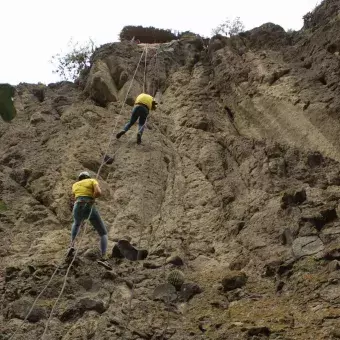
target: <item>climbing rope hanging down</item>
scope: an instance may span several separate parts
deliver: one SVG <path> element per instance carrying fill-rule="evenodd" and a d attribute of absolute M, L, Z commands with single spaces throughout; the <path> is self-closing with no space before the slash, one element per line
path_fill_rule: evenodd
<path fill-rule="evenodd" d="M 135 291 L 134 289 L 135 285 L 132 281 L 132 283 L 131 292 L 128 305 L 127 321 L 125 325 L 124 330 L 121 336 L 121 338 L 125 337 L 125 335 L 128 329 L 129 323 L 130 325 L 132 310 L 132 301 L 134 297 Z M 142 229 L 142 225 L 140 229 L 140 234 L 138 244 L 138 248 L 140 248 L 140 244 L 143 234 Z M 144 167 L 145 161 L 145 153 L 143 157 L 141 169 L 145 168 Z M 146 120 L 144 124 L 138 131 L 139 132 L 146 126 L 147 120 Z M 144 209 L 144 204 L 143 202 L 145 197 L 144 196 L 144 190 L 143 192 L 143 196 L 142 200 L 143 208 L 141 209 Z M 145 217 L 143 213 L 143 222 L 142 224 L 144 227 L 145 223 Z M 144 260 L 143 258 L 142 262 Z"/>
<path fill-rule="evenodd" d="M 53 315 L 56 306 L 59 301 L 66 286 L 67 278 L 70 270 L 78 252 L 80 246 L 79 245 L 67 270 L 64 280 L 62 288 L 58 297 L 53 306 L 48 319 L 46 323 L 45 328 L 41 340 L 43 340 L 48 328 L 49 323 Z M 114 136 L 118 121 L 117 117 L 116 123 L 110 137 L 103 159 L 99 168 L 97 172 L 96 179 L 98 179 L 102 168 L 106 162 L 106 157 L 112 143 L 113 136 Z M 121 115 L 133 83 L 143 56 L 145 49 L 142 53 L 138 63 L 129 87 L 123 102 L 120 110 L 119 115 Z M 84 230 L 83 235 L 85 234 L 87 225 L 93 209 L 93 204 L 87 219 L 86 219 L 84 223 Z M 119 147 L 114 154 L 118 153 Z M 82 240 L 80 240 L 79 243 L 80 244 Z"/>
<path fill-rule="evenodd" d="M 166 300 L 166 317 L 164 323 L 165 324 L 162 333 L 162 338 L 163 340 L 169 326 L 170 320 L 170 291 L 167 291 Z M 169 236 L 164 225 L 163 211 L 162 204 L 161 204 L 160 208 L 159 225 L 163 234 L 164 245 L 165 249 L 168 249 L 168 238 Z M 154 97 L 159 89 L 159 81 L 160 83 L 159 75 L 158 54 L 157 50 L 155 57 L 155 66 L 156 72 L 157 86 L 153 93 Z M 163 263 L 163 276 L 165 288 L 168 283 L 166 273 L 166 256 Z M 178 153 L 172 141 L 166 136 L 165 136 L 172 148 L 175 154 Z M 160 152 L 159 167 L 159 174 L 162 170 L 161 166 L 162 152 Z M 163 134 L 158 127 L 154 122 L 153 126 L 158 130 L 160 136 L 163 136 Z M 150 245 L 150 241 L 152 237 L 153 231 L 151 231 L 148 243 L 148 248 Z M 184 206 L 183 200 L 182 205 Z M 182 157 L 179 155 L 180 159 Z M 165 199 L 163 197 L 162 201 Z M 160 228 L 158 226 L 157 230 Z"/>
<path fill-rule="evenodd" d="M 53 315 L 55 309 L 65 289 L 69 272 L 75 260 L 78 253 L 79 247 L 81 246 L 83 238 L 86 232 L 87 226 L 89 219 L 89 217 L 83 222 L 83 232 L 81 237 L 80 237 L 78 246 L 68 267 L 65 275 L 63 283 L 62 288 L 53 306 L 48 319 L 45 326 L 44 331 L 41 338 L 43 340 L 47 332 L 49 323 Z M 22 327 L 24 323 L 28 318 L 39 299 L 45 291 L 52 281 L 54 277 L 66 259 L 67 255 L 65 255 L 53 273 L 50 279 L 43 289 L 34 301 L 29 311 L 23 321 L 9 339 L 12 340 L 17 333 Z M 114 136 L 118 121 L 118 117 L 117 117 L 115 125 L 108 142 L 107 147 L 100 166 L 98 170 L 96 175 L 96 179 L 98 179 L 101 171 L 106 162 L 106 158 Z M 144 49 L 139 60 L 128 89 L 120 110 L 119 114 L 120 116 L 122 112 L 131 89 L 139 67 L 144 54 L 147 49 Z M 94 206 L 92 205 L 90 212 L 88 216 L 91 216 L 91 214 Z M 118 148 L 114 154 L 116 154 L 120 148 Z"/>
<path fill-rule="evenodd" d="M 135 291 L 135 286 L 136 285 L 132 284 L 128 307 L 127 320 L 123 333 L 120 337 L 124 338 L 131 320 L 132 308 L 132 301 L 134 297 Z M 153 97 L 157 91 L 159 84 L 159 73 L 158 60 L 157 58 L 159 49 L 157 49 L 155 56 L 155 65 L 157 81 L 157 88 L 153 92 Z M 144 186 L 143 196 L 142 200 L 143 220 L 143 225 L 145 228 L 145 207 L 144 203 L 146 186 Z M 167 319 L 166 326 L 163 332 L 163 336 L 168 327 L 170 314 L 170 304 L 168 304 L 167 313 Z M 145 90 L 146 78 L 147 63 L 145 59 L 145 63 L 143 88 Z M 138 247 L 140 247 L 141 242 L 143 235 L 142 226 L 140 229 L 140 234 L 138 242 Z M 168 235 L 167 235 L 163 225 L 162 224 L 163 229 L 163 233 L 165 241 L 166 247 L 167 249 L 167 241 Z M 151 239 L 153 235 L 153 233 L 151 229 L 147 244 L 149 248 L 151 243 Z M 166 259 L 164 259 L 163 272 L 165 282 L 166 284 L 166 272 L 165 274 Z M 144 168 L 145 161 L 146 157 L 144 153 L 142 164 L 142 168 Z M 147 119 L 145 123 L 139 130 L 139 133 L 147 124 Z M 162 212 L 160 214 L 160 224 L 163 221 Z M 160 159 L 162 156 L 161 151 L 160 153 Z M 150 164 L 151 162 L 151 155 L 150 157 Z M 149 174 L 149 171 L 146 172 Z"/>
<path fill-rule="evenodd" d="M 131 320 L 132 308 L 132 301 L 134 297 L 135 293 L 135 286 L 136 285 L 132 284 L 131 293 L 129 300 L 127 321 L 123 331 L 122 338 L 124 338 Z M 170 293 L 171 292 L 167 291 L 166 306 L 166 314 L 165 325 L 162 332 L 162 338 L 163 340 L 169 326 L 170 318 Z M 161 203 L 160 210 L 159 224 L 163 233 L 163 237 L 165 249 L 168 249 L 168 234 L 165 229 L 163 215 L 162 205 Z M 162 268 L 165 288 L 167 283 L 166 268 L 166 258 L 165 256 Z M 145 195 L 145 185 L 143 193 L 142 205 L 143 215 L 143 225 L 145 228 L 145 210 L 144 212 L 145 207 L 144 203 Z M 159 78 L 159 72 L 158 65 L 157 55 L 156 53 L 155 67 L 157 71 L 157 77 Z M 143 236 L 142 227 L 140 230 L 140 234 L 138 243 L 138 247 L 140 247 L 141 240 Z M 153 237 L 153 229 L 150 232 L 148 243 L 148 247 L 150 246 L 152 235 Z M 159 168 L 159 172 L 161 172 L 161 164 L 162 152 L 160 152 Z M 144 166 L 145 156 L 144 154 L 143 158 L 142 169 Z M 161 137 L 163 135 L 156 125 L 158 131 Z M 157 85 L 159 85 L 159 79 L 158 80 Z M 157 92 L 157 88 L 156 90 L 153 92 Z M 144 88 L 145 83 L 142 87 Z M 144 79 L 145 82 L 145 76 Z M 155 95 L 155 93 L 152 94 Z M 150 158 L 151 161 L 151 155 Z"/>
<path fill-rule="evenodd" d="M 162 333 L 162 339 L 164 339 L 166 333 L 169 327 L 170 321 L 170 313 L 171 309 L 170 296 L 171 292 L 167 289 L 166 306 L 166 317 L 164 321 L 164 327 Z M 169 236 L 166 230 L 164 224 L 162 204 L 160 208 L 160 213 L 159 224 L 163 233 L 163 237 L 165 249 L 168 249 L 168 238 Z M 131 289 L 131 293 L 129 301 L 128 319 L 123 332 L 122 339 L 125 335 L 131 320 L 132 308 L 132 302 L 135 293 L 134 284 L 133 284 Z M 159 85 L 159 77 L 158 58 L 157 60 L 158 53 L 156 53 L 155 60 L 155 67 L 157 71 L 157 87 L 154 91 L 153 95 L 155 95 L 158 89 Z M 165 256 L 162 268 L 164 281 L 164 286 L 167 287 L 166 264 L 166 258 Z M 165 137 L 170 143 L 175 153 L 178 153 L 175 148 L 172 141 L 166 136 Z M 163 136 L 163 134 L 160 130 L 156 124 L 153 124 L 157 129 L 160 135 Z M 150 233 L 148 244 L 150 244 L 150 240 L 152 236 L 153 232 L 152 230 Z M 162 153 L 160 151 L 160 159 L 159 164 L 161 164 Z M 139 245 L 143 236 L 140 234 Z M 143 202 L 142 202 L 144 210 L 144 202 Z M 161 171 L 161 166 L 158 170 Z M 144 195 L 143 196 L 143 201 L 144 201 Z M 143 223 L 145 226 L 145 221 Z M 144 84 L 143 87 L 144 90 Z"/>
<path fill-rule="evenodd" d="M 147 68 L 147 55 L 148 49 L 147 51 L 147 46 L 146 44 L 145 51 L 145 60 L 144 71 L 143 86 L 143 93 L 145 93 L 146 76 Z"/>
<path fill-rule="evenodd" d="M 126 322 L 123 333 L 121 336 L 122 338 L 126 336 L 125 335 L 128 329 L 131 320 L 132 308 L 132 301 L 134 297 L 135 292 L 134 288 L 136 284 L 132 283 L 131 292 L 128 305 L 127 321 Z M 145 197 L 144 190 L 145 192 L 145 188 L 144 186 L 142 201 L 143 218 L 142 225 L 140 229 L 140 232 L 138 244 L 138 248 L 140 248 L 140 243 L 143 236 L 142 227 L 143 226 L 145 226 L 144 202 Z M 145 62 L 144 67 L 143 88 L 143 92 L 145 92 L 146 83 L 147 63 L 147 44 L 145 47 Z M 147 119 L 146 118 L 144 125 L 138 129 L 138 133 L 140 133 L 146 127 L 147 123 Z M 141 168 L 142 170 L 144 167 L 146 157 L 144 153 Z"/>
<path fill-rule="evenodd" d="M 147 51 L 146 48 L 144 48 L 134 73 L 128 89 L 125 97 L 120 110 L 118 116 L 120 116 L 123 110 L 129 94 L 131 89 L 138 70 L 142 59 L 145 52 Z M 106 161 L 105 160 L 108 155 L 109 150 L 112 143 L 112 140 L 115 134 L 115 131 L 117 127 L 118 122 L 118 118 L 117 117 L 115 125 L 110 137 L 103 159 L 102 163 L 98 170 L 98 172 L 99 174 L 102 168 L 106 163 Z M 112 158 L 117 153 L 120 148 L 120 146 L 113 155 Z M 144 84 L 143 87 L 144 89 Z M 145 121 L 145 123 L 144 126 L 146 123 Z"/>

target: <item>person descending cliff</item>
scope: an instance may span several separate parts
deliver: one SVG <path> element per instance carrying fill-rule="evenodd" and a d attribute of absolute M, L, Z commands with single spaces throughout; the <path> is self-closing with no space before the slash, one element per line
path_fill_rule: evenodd
<path fill-rule="evenodd" d="M 71 243 L 67 255 L 68 257 L 72 257 L 75 251 L 74 245 L 76 237 L 79 232 L 80 227 L 81 227 L 86 219 L 89 219 L 92 225 L 99 235 L 100 237 L 100 242 L 101 258 L 96 262 L 109 270 L 112 268 L 108 261 L 106 251 L 107 253 L 107 245 L 108 239 L 106 226 L 105 226 L 95 205 L 95 199 L 101 196 L 102 192 L 98 182 L 96 179 L 91 178 L 90 173 L 86 171 L 84 171 L 79 174 L 77 182 L 73 184 L 72 189 L 74 205 L 73 206 L 73 223 L 71 231 Z"/>
<path fill-rule="evenodd" d="M 141 93 L 136 99 L 134 108 L 132 109 L 131 116 L 129 121 L 119 133 L 117 133 L 116 138 L 118 139 L 122 137 L 136 122 L 138 119 L 138 127 L 139 125 L 137 136 L 137 144 L 141 144 L 142 136 L 146 123 L 148 114 L 150 110 L 155 110 L 157 105 L 157 104 L 152 96 L 144 93 Z"/>
<path fill-rule="evenodd" d="M 12 86 L 8 84 L 0 84 L 0 114 L 2 118 L 5 122 L 9 122 L 15 118 L 16 114 L 16 110 L 14 106 L 13 99 L 15 92 L 15 88 Z"/>

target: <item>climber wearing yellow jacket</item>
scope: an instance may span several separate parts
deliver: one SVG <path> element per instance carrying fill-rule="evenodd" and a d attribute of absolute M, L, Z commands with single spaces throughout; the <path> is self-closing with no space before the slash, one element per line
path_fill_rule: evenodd
<path fill-rule="evenodd" d="M 101 260 L 96 261 L 107 269 L 111 269 L 111 267 L 107 260 L 107 245 L 108 239 L 106 226 L 102 220 L 98 211 L 95 205 L 95 198 L 101 196 L 101 189 L 97 180 L 92 178 L 88 172 L 84 171 L 78 175 L 78 180 L 72 187 L 73 197 L 75 201 L 73 209 L 73 223 L 71 233 L 71 243 L 68 252 L 68 257 L 72 257 L 75 251 L 74 246 L 75 240 L 81 226 L 87 218 L 99 235 L 100 237 Z"/>
<path fill-rule="evenodd" d="M 139 125 L 137 136 L 137 144 L 141 144 L 141 139 L 149 112 L 151 110 L 155 110 L 157 104 L 152 96 L 144 93 L 142 93 L 137 97 L 135 101 L 135 105 L 131 113 L 131 117 L 128 123 L 124 126 L 123 130 L 116 135 L 117 140 L 128 131 L 136 122 L 138 119 L 138 127 Z"/>

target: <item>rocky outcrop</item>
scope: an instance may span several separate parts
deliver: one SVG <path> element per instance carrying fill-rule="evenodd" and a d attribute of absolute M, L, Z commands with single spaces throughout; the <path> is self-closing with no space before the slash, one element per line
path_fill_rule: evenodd
<path fill-rule="evenodd" d="M 102 61 L 98 60 L 92 67 L 86 84 L 85 91 L 95 102 L 104 107 L 109 103 L 117 101 L 117 90 L 116 85 L 113 80 L 110 74 L 108 66 Z"/>
<path fill-rule="evenodd" d="M 146 76 L 145 90 L 156 95 L 159 103 L 158 110 L 150 115 L 141 146 L 136 146 L 134 129 L 109 146 L 110 162 L 102 167 L 99 178 L 104 194 L 97 204 L 109 231 L 110 249 L 121 239 L 129 239 L 137 248 L 149 250 L 147 260 L 141 263 L 128 261 L 120 256 L 110 259 L 114 269 L 108 272 L 96 265 L 98 236 L 89 226 L 82 238 L 78 256 L 72 267 L 62 296 L 50 322 L 48 337 L 52 339 L 256 339 L 310 339 L 329 339 L 336 336 L 338 327 L 340 238 L 339 201 L 340 197 L 339 124 L 337 117 L 340 108 L 337 40 L 340 29 L 337 14 L 330 11 L 339 1 L 327 0 L 316 10 L 318 24 L 293 35 L 270 23 L 234 38 L 214 37 L 208 46 L 199 38 L 184 39 L 166 44 L 148 46 L 146 74 L 142 54 L 145 46 L 125 43 L 106 44 L 93 53 L 91 73 L 79 84 L 87 84 L 84 88 L 67 82 L 47 86 L 20 84 L 15 99 L 18 115 L 11 125 L 0 125 L 0 234 L 2 245 L 0 250 L 1 334 L 10 335 L 17 329 L 31 303 L 45 287 L 68 247 L 71 218 L 69 203 L 70 188 L 80 170 L 98 171 L 110 138 L 128 119 L 135 95 L 141 90 Z M 17 334 L 18 338 L 40 338 L 48 316 L 63 284 L 67 263 L 63 263 L 40 299 L 32 315 Z M 139 60 L 142 60 L 125 107 L 121 105 Z M 178 273 L 173 283 L 166 282 L 171 273 Z"/>

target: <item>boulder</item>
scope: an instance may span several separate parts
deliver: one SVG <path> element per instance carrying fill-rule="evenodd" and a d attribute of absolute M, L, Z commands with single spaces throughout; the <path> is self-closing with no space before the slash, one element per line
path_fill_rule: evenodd
<path fill-rule="evenodd" d="M 173 264 L 175 266 L 183 266 L 184 263 L 181 257 L 177 255 L 173 255 L 169 257 L 166 260 L 166 264 Z"/>
<path fill-rule="evenodd" d="M 198 284 L 189 282 L 190 283 L 184 283 L 181 287 L 181 289 L 179 295 L 182 300 L 186 302 L 196 295 L 201 293 L 202 291 L 202 290 Z"/>
<path fill-rule="evenodd" d="M 90 96 L 93 100 L 101 106 L 106 107 L 108 103 L 117 101 L 117 89 L 115 84 L 112 78 L 108 67 L 104 61 L 98 60 L 95 64 L 91 69 L 90 74 L 85 87 L 85 93 Z"/>
<path fill-rule="evenodd" d="M 153 299 L 156 300 L 169 301 L 173 301 L 177 298 L 176 289 L 173 285 L 169 283 L 164 283 L 166 284 L 162 284 L 156 287 L 153 293 Z"/>
<path fill-rule="evenodd" d="M 318 253 L 324 250 L 324 245 L 321 240 L 318 236 L 307 236 L 303 237 L 299 237 L 295 239 L 292 246 L 292 250 L 295 257 L 299 258 L 304 256 L 313 255 Z"/>
<path fill-rule="evenodd" d="M 107 309 L 107 302 L 103 300 L 103 298 L 99 296 L 88 296 L 78 299 L 77 301 L 67 304 L 66 308 L 62 312 L 59 317 L 61 321 L 65 322 L 66 321 L 70 321 L 83 315 L 87 311 L 94 311 L 101 314 Z"/>
<path fill-rule="evenodd" d="M 223 280 L 222 278 L 222 283 L 223 289 L 225 292 L 239 288 L 241 288 L 246 284 L 247 280 L 247 275 L 243 272 L 233 271 L 224 276 Z"/>
<path fill-rule="evenodd" d="M 33 300 L 25 298 L 25 297 L 15 301 L 9 306 L 8 313 L 8 317 L 11 318 L 17 318 L 23 320 L 24 320 L 31 307 L 34 301 Z M 29 315 L 27 319 L 30 322 L 34 323 L 46 318 L 46 313 L 44 309 L 40 307 L 36 306 L 35 306 Z"/>

